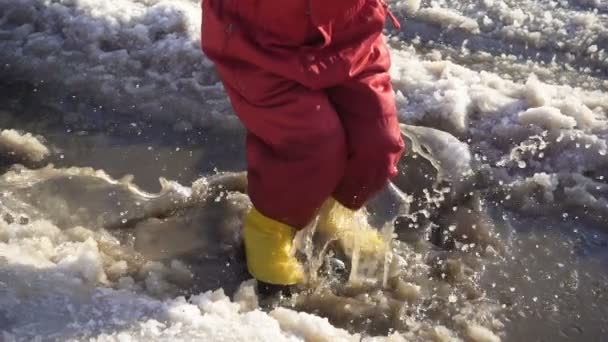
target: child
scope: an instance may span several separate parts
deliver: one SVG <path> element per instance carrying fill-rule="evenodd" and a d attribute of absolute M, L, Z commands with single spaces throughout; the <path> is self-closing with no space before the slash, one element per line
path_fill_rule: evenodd
<path fill-rule="evenodd" d="M 248 270 L 260 282 L 277 285 L 291 285 L 303 281 L 303 273 L 293 253 L 293 239 L 296 231 L 306 226 L 320 213 L 319 229 L 323 233 L 336 235 L 343 243 L 352 237 L 352 230 L 345 222 L 397 173 L 396 166 L 404 147 L 400 132 L 389 73 L 390 59 L 382 32 L 388 12 L 382 0 L 203 0 L 202 46 L 206 55 L 214 62 L 235 111 L 247 130 L 246 144 L 248 169 L 249 194 L 254 206 L 244 221 L 244 238 Z M 379 248 L 382 240 L 373 229 L 358 238 L 364 249 Z"/>

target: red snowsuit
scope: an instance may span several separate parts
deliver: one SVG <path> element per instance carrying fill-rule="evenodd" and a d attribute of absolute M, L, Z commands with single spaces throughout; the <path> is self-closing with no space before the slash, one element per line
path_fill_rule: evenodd
<path fill-rule="evenodd" d="M 205 53 L 215 64 L 235 111 L 247 130 L 247 152 L 249 193 L 255 207 L 266 216 L 300 229 L 308 224 L 326 199 L 331 196 L 347 207 L 357 209 L 386 184 L 389 178 L 396 174 L 396 165 L 403 149 L 389 73 L 390 60 L 382 32 L 387 11 L 381 0 L 203 0 L 202 46 Z"/>

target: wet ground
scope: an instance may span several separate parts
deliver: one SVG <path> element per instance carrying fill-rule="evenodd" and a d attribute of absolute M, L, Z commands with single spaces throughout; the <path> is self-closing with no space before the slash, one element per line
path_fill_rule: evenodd
<path fill-rule="evenodd" d="M 457 270 L 433 272 L 434 262 L 421 262 L 432 270 L 421 273 L 431 277 L 436 274 L 467 278 L 446 282 L 453 290 L 438 290 L 433 282 L 427 283 L 429 294 L 421 296 L 424 305 L 410 307 L 420 312 L 405 314 L 390 305 L 381 310 L 370 308 L 374 300 L 360 298 L 360 290 L 343 289 L 338 298 L 331 292 L 303 293 L 297 300 L 283 301 L 285 305 L 329 317 L 332 323 L 354 332 L 385 334 L 391 331 L 407 331 L 413 327 L 399 320 L 409 315 L 422 321 L 458 325 L 452 318 L 441 317 L 467 310 L 489 310 L 472 302 L 482 300 L 500 306 L 494 316 L 503 323 L 504 341 L 602 341 L 608 325 L 608 236 L 603 225 L 593 225 L 574 218 L 532 217 L 512 212 L 489 202 L 487 211 L 503 251 L 496 256 L 455 251 L 443 256 L 443 260 L 456 260 Z M 102 169 L 115 178 L 130 174 L 135 176 L 134 183 L 148 191 L 159 191 L 158 178 L 163 177 L 188 185 L 197 178 L 221 172 L 243 170 L 243 148 L 241 131 L 237 129 L 182 129 L 157 123 L 101 115 L 103 124 L 86 122 L 69 122 L 69 117 L 50 107 L 42 89 L 32 95 L 31 85 L 4 83 L 1 89 L 8 90 L 0 102 L 2 114 L 0 125 L 42 135 L 54 152 L 49 160 L 57 167 L 81 166 Z M 194 281 L 183 283 L 180 291 L 191 293 L 223 287 L 230 293 L 247 277 L 242 266 L 229 264 L 242 262 L 242 255 L 234 250 L 228 253 L 224 250 L 212 252 L 195 243 L 176 256 L 194 273 Z M 195 221 L 179 218 L 172 224 L 183 224 L 185 231 L 197 230 Z M 179 236 L 180 227 L 172 227 L 165 239 L 177 239 L 173 246 L 184 242 Z M 437 308 L 430 304 L 435 296 L 445 296 L 448 302 Z M 336 310 L 333 305 L 361 305 L 355 310 Z M 220 224 L 222 216 L 201 219 L 206 223 L 215 220 Z M 384 298 L 399 299 L 391 289 Z M 140 246 L 153 260 L 155 252 Z M 164 260 L 168 256 L 161 253 L 155 257 Z M 461 268 L 475 267 L 471 274 Z M 475 287 L 467 296 L 468 285 Z M 364 291 L 376 292 L 373 287 Z M 384 317 L 376 316 L 384 310 Z M 358 299 L 349 303 L 349 297 Z"/>

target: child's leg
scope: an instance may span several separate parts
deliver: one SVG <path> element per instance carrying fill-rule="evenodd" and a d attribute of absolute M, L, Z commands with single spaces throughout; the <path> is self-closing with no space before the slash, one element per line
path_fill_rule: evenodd
<path fill-rule="evenodd" d="M 364 205 L 367 200 L 386 185 L 389 179 L 397 174 L 396 165 L 403 151 L 404 145 L 401 137 L 393 91 L 388 70 L 390 66 L 390 57 L 382 37 L 378 37 L 372 48 L 369 65 L 352 80 L 328 90 L 329 97 L 340 117 L 345 131 L 348 151 L 348 158 L 345 173 L 334 195 L 339 202 L 352 209 L 357 209 Z"/>
<path fill-rule="evenodd" d="M 297 261 L 292 253 L 295 230 L 308 224 L 326 199 L 335 189 L 343 173 L 346 160 L 346 145 L 343 129 L 338 117 L 324 92 L 310 90 L 288 80 L 283 79 L 254 67 L 241 64 L 237 67 L 233 65 L 228 69 L 219 64 L 218 68 L 235 111 L 247 129 L 247 151 L 249 194 L 254 206 L 244 222 L 244 241 L 249 273 L 261 282 L 278 285 L 289 285 L 301 282 L 304 276 Z"/>
<path fill-rule="evenodd" d="M 344 133 L 340 120 L 324 92 L 310 90 L 291 81 L 283 79 L 251 66 L 239 65 L 237 73 L 233 67 L 229 72 L 220 65 L 218 67 L 235 111 L 247 129 L 247 153 L 249 188 L 249 194 L 254 205 L 261 213 L 273 219 L 297 228 L 301 228 L 308 224 L 322 204 L 333 192 L 343 174 L 346 161 L 346 147 Z"/>
<path fill-rule="evenodd" d="M 249 194 L 255 207 L 265 216 L 300 229 L 309 223 L 326 198 L 331 195 L 343 174 L 346 161 L 346 143 L 341 122 L 324 91 L 308 89 L 279 71 L 291 71 L 295 74 L 301 73 L 299 49 L 275 48 L 268 41 L 256 42 L 257 38 L 265 37 L 262 28 L 275 23 L 259 22 L 261 15 L 275 15 L 257 7 L 256 2 L 221 1 L 204 0 L 203 5 L 203 19 L 202 42 L 205 53 L 215 64 L 236 113 L 248 131 L 247 142 L 247 151 Z M 309 29 L 308 19 L 303 11 L 302 18 L 293 18 L 293 25 L 289 27 L 291 33 Z M 291 8 L 290 13 L 297 12 L 298 2 L 290 2 L 286 8 Z"/>
<path fill-rule="evenodd" d="M 358 209 L 365 204 L 368 199 L 387 184 L 388 180 L 397 173 L 396 166 L 404 147 L 400 132 L 393 92 L 388 71 L 390 64 L 389 55 L 379 34 L 377 39 L 371 40 L 369 52 L 360 54 L 365 62 L 353 78 L 337 86 L 328 89 L 328 95 L 340 117 L 346 134 L 348 157 L 345 173 L 333 196 L 336 201 L 331 200 L 322 208 L 318 232 L 335 236 L 347 254 L 353 253 L 356 244 L 362 256 L 377 255 L 386 251 L 386 243 L 377 231 L 361 221 L 361 217 L 351 209 Z"/>
<path fill-rule="evenodd" d="M 346 141 L 342 125 L 325 92 L 304 87 L 296 80 L 305 78 L 299 49 L 300 41 L 308 41 L 310 24 L 304 10 L 297 10 L 302 3 L 288 1 L 280 9 L 291 8 L 287 14 L 263 11 L 257 6 L 264 2 L 204 0 L 202 44 L 207 57 L 214 62 L 236 113 L 248 131 L 247 150 L 249 194 L 254 206 L 245 219 L 243 231 L 248 270 L 256 279 L 271 284 L 288 285 L 300 282 L 303 276 L 300 266 L 293 254 L 293 240 L 296 229 L 307 225 L 327 198 L 333 193 L 342 177 L 346 162 Z M 276 22 L 261 20 L 261 15 L 287 17 L 292 25 L 281 28 Z M 279 35 L 268 35 L 268 25 L 278 29 Z M 282 37 L 288 40 L 277 45 L 277 37 Z"/>

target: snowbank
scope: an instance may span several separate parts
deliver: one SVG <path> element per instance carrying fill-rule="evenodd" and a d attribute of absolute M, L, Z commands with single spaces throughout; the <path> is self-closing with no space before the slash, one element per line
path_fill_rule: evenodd
<path fill-rule="evenodd" d="M 400 116 L 403 121 L 444 130 L 466 142 L 475 157 L 476 168 L 488 177 L 487 181 L 500 190 L 499 201 L 530 213 L 541 210 L 559 213 L 571 210 L 577 212 L 577 217 L 599 222 L 608 217 L 608 208 L 603 207 L 606 200 L 605 183 L 608 167 L 608 94 L 598 91 L 589 91 L 564 85 L 550 85 L 541 82 L 532 74 L 526 83 L 517 83 L 486 72 L 476 72 L 448 61 L 423 61 L 416 57 L 412 48 L 393 52 L 393 77 L 400 107 Z M 532 187 L 522 192 L 520 185 L 539 174 L 549 174 L 553 180 L 551 200 L 537 199 L 529 194 L 536 192 Z M 529 201 L 537 203 L 533 207 Z"/>
<path fill-rule="evenodd" d="M 96 112 L 140 116 L 148 119 L 176 123 L 180 120 L 201 126 L 233 122 L 228 104 L 209 61 L 202 53 L 200 47 L 200 2 L 192 0 L 131 1 L 127 0 L 104 2 L 89 0 L 63 0 L 59 1 L 27 0 L 1 0 L 0 5 L 0 74 L 9 79 L 20 79 L 43 86 L 49 84 L 50 92 L 65 98 L 68 104 L 73 97 L 85 99 L 90 105 L 86 113 L 79 111 L 78 115 L 91 115 Z"/>

